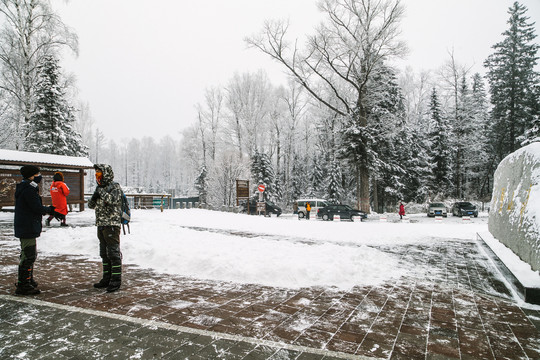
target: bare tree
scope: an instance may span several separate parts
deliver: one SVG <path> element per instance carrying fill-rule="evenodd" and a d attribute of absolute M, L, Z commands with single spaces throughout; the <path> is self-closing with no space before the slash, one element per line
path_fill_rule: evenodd
<path fill-rule="evenodd" d="M 286 67 L 291 75 L 305 88 L 312 97 L 336 113 L 351 120 L 357 127 L 365 129 L 368 125 L 367 112 L 368 82 L 377 68 L 392 57 L 404 55 L 406 49 L 405 44 L 398 39 L 399 32 L 398 25 L 404 11 L 399 0 L 322 0 L 318 6 L 326 15 L 327 21 L 319 26 L 314 35 L 309 37 L 306 47 L 303 52 L 296 44 L 292 45 L 286 40 L 288 26 L 286 22 L 267 22 L 260 36 L 247 38 L 248 45 L 259 49 Z M 357 170 L 357 196 L 360 208 L 369 213 L 369 167 L 366 144 L 358 143 L 360 151 L 355 159 Z"/>
<path fill-rule="evenodd" d="M 264 133 L 264 129 L 269 112 L 268 99 L 270 98 L 271 86 L 268 80 L 266 73 L 261 70 L 256 73 L 235 74 L 229 83 L 227 87 L 226 105 L 229 112 L 229 132 L 231 134 L 239 153 L 239 158 L 242 159 L 244 152 L 251 156 L 259 143 L 260 134 Z"/>
<path fill-rule="evenodd" d="M 37 67 L 44 56 L 56 54 L 60 49 L 68 47 L 77 53 L 78 42 L 76 35 L 69 30 L 57 15 L 53 13 L 49 0 L 0 0 L 0 14 L 3 19 L 4 26 L 0 32 L 0 63 L 2 67 L 0 74 L 1 78 L 0 87 L 9 95 L 10 103 L 13 108 L 9 121 L 13 122 L 17 134 L 25 136 L 24 127 L 28 122 L 33 110 L 34 92 L 33 85 L 36 79 Z M 21 144 L 20 140 L 14 144 L 18 149 Z"/>

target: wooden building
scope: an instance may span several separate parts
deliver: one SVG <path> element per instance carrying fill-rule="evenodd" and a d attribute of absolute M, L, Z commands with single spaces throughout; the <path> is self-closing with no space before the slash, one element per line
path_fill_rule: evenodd
<path fill-rule="evenodd" d="M 51 205 L 51 198 L 49 189 L 52 182 L 54 173 L 58 171 L 62 172 L 64 176 L 64 181 L 71 191 L 67 199 L 68 205 L 78 205 L 80 211 L 84 211 L 84 183 L 85 169 L 89 169 L 93 168 L 93 164 L 87 157 L 76 157 L 48 154 L 25 152 L 21 151 L 0 149 L 0 208 L 15 205 L 15 201 L 14 197 L 16 184 L 23 180 L 19 170 L 24 165 L 33 165 L 39 167 L 43 176 L 43 180 L 40 184 L 40 193 L 42 197 L 44 205 Z"/>

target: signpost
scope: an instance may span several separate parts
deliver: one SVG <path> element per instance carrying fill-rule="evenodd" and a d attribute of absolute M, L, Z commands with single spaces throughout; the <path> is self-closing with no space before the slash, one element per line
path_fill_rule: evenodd
<path fill-rule="evenodd" d="M 260 184 L 258 187 L 259 195 L 259 202 L 257 202 L 257 211 L 259 215 L 260 215 L 263 211 L 266 216 L 266 203 L 264 202 L 263 193 L 265 190 L 265 186 L 264 184 Z"/>
<path fill-rule="evenodd" d="M 242 200 L 248 200 L 248 208 L 249 206 L 249 181 L 247 180 L 236 180 L 236 188 L 237 206 L 239 206 L 239 201 Z"/>

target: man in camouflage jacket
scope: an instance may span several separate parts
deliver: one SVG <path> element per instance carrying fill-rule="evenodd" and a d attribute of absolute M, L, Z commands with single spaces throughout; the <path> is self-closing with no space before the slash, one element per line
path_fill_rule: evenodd
<path fill-rule="evenodd" d="M 102 164 L 95 164 L 96 177 L 97 187 L 92 197 L 88 203 L 89 208 L 95 209 L 97 230 L 97 234 L 100 246 L 100 254 L 103 264 L 103 278 L 97 283 L 93 285 L 97 288 L 106 288 L 107 292 L 113 292 L 120 289 L 122 268 L 120 245 L 121 210 L 122 192 L 120 185 L 113 181 L 114 177 L 113 171 L 110 165 Z"/>

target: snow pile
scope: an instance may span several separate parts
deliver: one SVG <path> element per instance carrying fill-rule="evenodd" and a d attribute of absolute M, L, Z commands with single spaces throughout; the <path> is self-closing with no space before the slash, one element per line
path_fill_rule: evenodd
<path fill-rule="evenodd" d="M 489 216 L 489 230 L 494 237 L 506 245 L 523 260 L 532 266 L 532 270 L 540 270 L 540 143 L 533 143 L 514 152 L 501 161 L 494 175 L 494 186 Z"/>
<path fill-rule="evenodd" d="M 259 284 L 273 286 L 295 288 L 310 286 L 334 286 L 341 289 L 347 289 L 357 285 L 377 285 L 398 278 L 411 271 L 424 271 L 416 264 L 405 263 L 396 253 L 381 250 L 400 245 L 419 243 L 432 243 L 435 238 L 472 240 L 477 231 L 486 231 L 486 218 L 479 218 L 477 223 L 465 224 L 459 219 L 450 218 L 444 223 L 437 223 L 423 215 L 414 223 L 399 223 L 372 221 L 359 223 L 345 222 L 300 221 L 293 217 L 269 218 L 196 209 L 184 210 L 134 210 L 132 215 L 131 234 L 122 237 L 122 250 L 125 263 L 134 264 L 164 273 L 178 274 L 194 278 Z M 68 214 L 68 222 L 76 227 L 62 228 L 57 227 L 46 228 L 38 242 L 40 254 L 76 254 L 99 261 L 98 241 L 94 224 L 94 211 Z"/>

